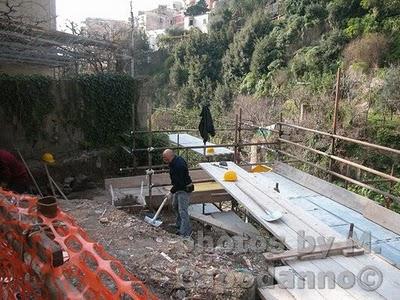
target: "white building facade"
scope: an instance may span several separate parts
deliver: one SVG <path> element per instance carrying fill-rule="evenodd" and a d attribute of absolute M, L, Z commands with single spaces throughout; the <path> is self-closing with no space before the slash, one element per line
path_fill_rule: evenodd
<path fill-rule="evenodd" d="M 198 28 L 201 32 L 206 33 L 208 33 L 208 27 L 209 17 L 209 13 L 205 13 L 207 14 L 196 16 L 185 16 L 184 23 L 184 28 L 185 30 L 189 30 L 193 28 Z"/>

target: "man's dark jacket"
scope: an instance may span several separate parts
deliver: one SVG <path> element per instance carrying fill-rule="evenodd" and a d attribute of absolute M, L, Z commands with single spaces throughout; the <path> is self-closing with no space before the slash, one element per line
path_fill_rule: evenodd
<path fill-rule="evenodd" d="M 205 106 L 204 106 L 200 115 L 201 119 L 199 126 L 199 130 L 200 134 L 203 139 L 204 145 L 210 138 L 210 136 L 215 136 L 215 130 L 210 110 L 208 105 L 207 105 Z"/>
<path fill-rule="evenodd" d="M 189 171 L 187 165 L 185 161 L 182 157 L 179 156 L 175 156 L 173 160 L 169 163 L 170 172 L 171 184 L 172 184 L 171 193 L 175 193 L 179 191 L 186 191 L 186 186 L 193 182 L 192 181 L 189 175 Z"/>

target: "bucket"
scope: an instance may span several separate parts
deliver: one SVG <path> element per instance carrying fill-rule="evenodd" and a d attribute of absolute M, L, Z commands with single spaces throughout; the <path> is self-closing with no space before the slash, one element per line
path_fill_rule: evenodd
<path fill-rule="evenodd" d="M 43 215 L 50 218 L 54 218 L 56 216 L 57 212 L 57 202 L 55 197 L 51 196 L 47 196 L 47 197 L 40 198 L 37 203 L 37 207 L 38 211 L 39 212 Z"/>

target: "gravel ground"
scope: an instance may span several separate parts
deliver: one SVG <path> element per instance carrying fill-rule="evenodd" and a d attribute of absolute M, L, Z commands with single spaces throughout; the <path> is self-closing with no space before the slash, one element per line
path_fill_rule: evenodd
<path fill-rule="evenodd" d="M 231 247 L 208 247 L 206 243 L 199 243 L 201 235 L 212 237 L 214 246 L 220 237 L 227 235 L 222 231 L 209 227 L 193 221 L 194 233 L 191 240 L 184 240 L 175 234 L 173 213 L 163 210 L 161 217 L 164 223 L 160 228 L 155 228 L 143 221 L 146 211 L 142 211 L 134 213 L 116 209 L 111 206 L 109 196 L 104 190 L 97 189 L 69 196 L 76 198 L 69 201 L 59 200 L 60 207 L 75 218 L 80 225 L 89 235 L 94 240 L 103 245 L 108 252 L 121 261 L 128 270 L 143 281 L 154 293 L 162 299 L 250 299 L 254 298 L 255 287 L 262 275 L 267 274 L 267 265 L 261 253 L 252 252 L 242 253 Z"/>

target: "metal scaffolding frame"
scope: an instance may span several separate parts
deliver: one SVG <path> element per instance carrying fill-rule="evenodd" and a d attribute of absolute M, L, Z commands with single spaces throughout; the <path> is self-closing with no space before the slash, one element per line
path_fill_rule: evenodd
<path fill-rule="evenodd" d="M 39 27 L 24 24 L 4 19 L 0 19 L 0 62 L 7 63 L 26 63 L 32 65 L 36 65 L 47 66 L 51 68 L 61 67 L 77 63 L 85 59 L 91 59 L 93 56 L 93 51 L 100 49 L 106 52 L 113 51 L 118 58 L 130 60 L 132 58 L 128 54 L 128 49 L 124 46 L 107 41 L 102 41 L 58 31 L 50 30 L 45 30 Z"/>

